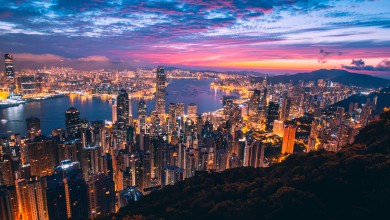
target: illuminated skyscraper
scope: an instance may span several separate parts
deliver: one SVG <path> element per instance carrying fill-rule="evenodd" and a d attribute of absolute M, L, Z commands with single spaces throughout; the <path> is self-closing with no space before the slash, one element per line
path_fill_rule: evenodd
<path fill-rule="evenodd" d="M 139 132 L 146 132 L 146 113 L 147 109 L 146 102 L 142 100 L 140 100 L 138 106 L 138 122 Z"/>
<path fill-rule="evenodd" d="M 27 124 L 27 128 L 30 139 L 34 139 L 36 137 L 41 135 L 41 130 L 40 119 L 35 117 L 31 117 L 26 119 Z"/>
<path fill-rule="evenodd" d="M 157 66 L 156 77 L 156 110 L 162 119 L 165 113 L 165 90 L 166 84 L 165 86 L 166 80 L 166 76 L 164 70 L 165 69 L 161 66 L 159 66 L 158 68 Z"/>
<path fill-rule="evenodd" d="M 117 121 L 117 106 L 115 102 L 112 106 L 112 123 L 116 123 Z"/>
<path fill-rule="evenodd" d="M 126 131 L 127 127 L 129 124 L 129 98 L 127 93 L 126 90 L 122 89 L 121 89 L 118 94 L 117 99 L 117 117 L 118 131 L 119 135 L 118 135 L 121 139 L 122 140 L 126 140 Z"/>
<path fill-rule="evenodd" d="M 93 175 L 87 184 L 88 184 L 89 210 L 89 218 L 94 219 L 98 217 L 102 217 L 107 216 L 115 211 L 115 198 L 114 181 L 110 177 L 103 174 L 99 174 L 97 175 Z"/>
<path fill-rule="evenodd" d="M 76 108 L 72 107 L 70 107 L 65 113 L 65 118 L 66 130 L 69 136 L 70 135 L 72 137 L 76 137 L 76 134 L 80 132 L 79 131 L 81 127 L 80 113 Z"/>
<path fill-rule="evenodd" d="M 289 118 L 290 111 L 291 105 L 291 99 L 287 97 L 285 97 L 284 99 L 283 97 L 281 110 L 280 112 L 280 116 L 279 120 L 284 121 Z"/>
<path fill-rule="evenodd" d="M 294 144 L 296 132 L 296 126 L 294 125 L 289 125 L 284 129 L 284 133 L 282 145 L 282 152 L 280 153 L 284 154 L 289 153 L 287 154 L 292 154 L 294 150 Z"/>
<path fill-rule="evenodd" d="M 20 214 L 23 218 L 23 219 L 32 220 L 38 219 L 47 220 L 49 219 L 47 203 L 46 194 L 46 182 L 44 178 L 33 177 L 28 180 L 24 179 L 20 179 L 16 181 L 16 189 L 18 201 L 19 206 Z"/>
<path fill-rule="evenodd" d="M 189 118 L 195 123 L 196 123 L 197 111 L 197 105 L 194 103 L 190 103 L 189 105 L 188 103 L 187 112 L 188 118 Z"/>
<path fill-rule="evenodd" d="M 259 111 L 260 98 L 260 94 L 261 94 L 260 90 L 254 90 L 254 91 L 248 105 L 249 109 L 248 114 L 249 112 L 249 116 L 253 116 L 258 115 Z"/>
<path fill-rule="evenodd" d="M 184 115 L 184 103 L 176 103 L 176 117 L 183 117 Z"/>
<path fill-rule="evenodd" d="M 7 80 L 8 86 L 10 90 L 10 92 L 14 92 L 15 88 L 15 78 L 14 69 L 13 58 L 12 54 L 6 54 L 4 55 L 5 59 L 5 76 Z"/>
<path fill-rule="evenodd" d="M 55 151 L 53 141 L 52 139 L 49 139 L 43 136 L 41 136 L 27 142 L 27 151 L 30 164 L 31 172 L 31 176 L 46 176 L 52 174 L 55 166 Z"/>
<path fill-rule="evenodd" d="M 272 131 L 274 126 L 274 121 L 279 119 L 279 104 L 275 102 L 270 102 L 268 108 L 267 115 L 266 130 L 268 131 Z"/>
<path fill-rule="evenodd" d="M 284 129 L 284 123 L 283 121 L 275 120 L 273 124 L 273 133 L 279 136 L 279 137 L 283 137 Z"/>

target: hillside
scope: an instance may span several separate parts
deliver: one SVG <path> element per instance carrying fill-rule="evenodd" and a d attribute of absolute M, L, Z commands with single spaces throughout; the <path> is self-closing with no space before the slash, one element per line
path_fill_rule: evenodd
<path fill-rule="evenodd" d="M 390 125 L 390 111 L 381 115 L 382 119 L 375 122 L 363 129 L 357 137 L 354 145 L 344 148 L 341 152 L 335 153 L 323 151 L 314 152 L 304 155 L 292 155 L 281 163 L 265 169 L 258 169 L 249 167 L 232 169 L 221 173 L 198 172 L 194 177 L 165 188 L 146 197 L 141 201 L 124 208 L 115 215 L 115 219 L 133 219 L 134 215 L 138 219 L 247 219 L 390 219 L 390 205 L 389 201 L 390 195 L 389 183 L 390 179 L 389 133 Z"/>
<path fill-rule="evenodd" d="M 306 73 L 300 73 L 289 75 L 282 75 L 267 77 L 267 81 L 273 84 L 281 82 L 282 83 L 286 83 L 291 82 L 295 84 L 299 82 L 299 80 L 303 80 L 304 82 L 315 81 L 315 82 L 320 79 L 327 79 L 331 80 L 335 82 L 339 82 L 345 85 L 352 85 L 361 87 L 372 88 L 386 87 L 390 84 L 390 80 L 363 74 L 352 73 L 344 70 L 334 69 L 329 70 L 325 69 L 320 69 L 322 70 L 317 70 L 312 72 Z M 264 77 L 256 77 L 255 80 L 262 81 Z"/>
<path fill-rule="evenodd" d="M 375 116 L 376 115 L 381 113 L 385 107 L 390 107 L 390 93 L 388 87 L 387 89 L 383 89 L 378 93 L 370 93 L 369 95 L 357 94 L 351 96 L 346 99 L 343 100 L 338 102 L 331 106 L 329 107 L 334 107 L 334 108 L 338 106 L 342 107 L 347 111 L 348 111 L 350 102 L 351 103 L 358 103 L 360 109 L 362 106 L 362 104 L 366 104 L 367 102 L 367 98 L 371 98 L 372 99 L 376 96 L 378 96 L 377 103 L 377 107 L 374 111 Z"/>

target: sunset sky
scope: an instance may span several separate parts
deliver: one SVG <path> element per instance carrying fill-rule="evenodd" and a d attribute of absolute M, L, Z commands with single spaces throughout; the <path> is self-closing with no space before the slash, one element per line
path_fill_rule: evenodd
<path fill-rule="evenodd" d="M 228 70 L 252 70 L 267 73 L 289 73 L 313 70 L 324 68 L 334 68 L 385 76 L 390 76 L 390 0 L 318 1 L 303 0 L 231 1 L 147 1 L 117 0 L 113 1 L 99 0 L 68 0 L 46 1 L 0 0 L 0 53 L 14 53 L 15 64 L 17 68 L 35 68 L 47 65 L 73 66 L 82 69 L 102 67 L 116 68 L 141 67 L 152 67 L 160 65 L 199 69 Z"/>

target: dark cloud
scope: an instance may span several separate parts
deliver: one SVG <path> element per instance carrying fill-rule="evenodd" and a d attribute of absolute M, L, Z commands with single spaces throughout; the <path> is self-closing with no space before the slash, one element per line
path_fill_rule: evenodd
<path fill-rule="evenodd" d="M 322 63 L 327 63 L 327 60 L 330 55 L 334 54 L 338 56 L 340 56 L 344 53 L 337 51 L 325 51 L 324 49 L 320 49 L 320 52 L 319 52 L 321 56 L 317 59 L 319 63 L 324 64 Z"/>
<path fill-rule="evenodd" d="M 356 70 L 375 71 L 390 71 L 390 60 L 386 59 L 382 60 L 377 66 L 369 65 L 365 65 L 365 62 L 361 59 L 353 59 L 350 66 L 343 65 L 341 66 L 345 69 L 352 70 Z"/>

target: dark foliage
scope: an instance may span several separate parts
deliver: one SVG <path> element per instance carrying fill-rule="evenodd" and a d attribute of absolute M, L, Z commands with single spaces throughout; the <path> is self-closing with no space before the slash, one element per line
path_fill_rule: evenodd
<path fill-rule="evenodd" d="M 172 186 L 167 187 L 146 197 L 141 201 L 124 208 L 112 218 L 121 219 L 219 219 L 390 219 L 390 188 L 390 165 L 389 146 L 390 111 L 382 114 L 381 120 L 374 122 L 361 131 L 354 144 L 337 153 L 323 151 L 313 152 L 303 155 L 291 155 L 281 163 L 265 169 L 258 169 L 249 167 L 232 169 L 221 173 L 198 172 L 195 176 Z"/>

